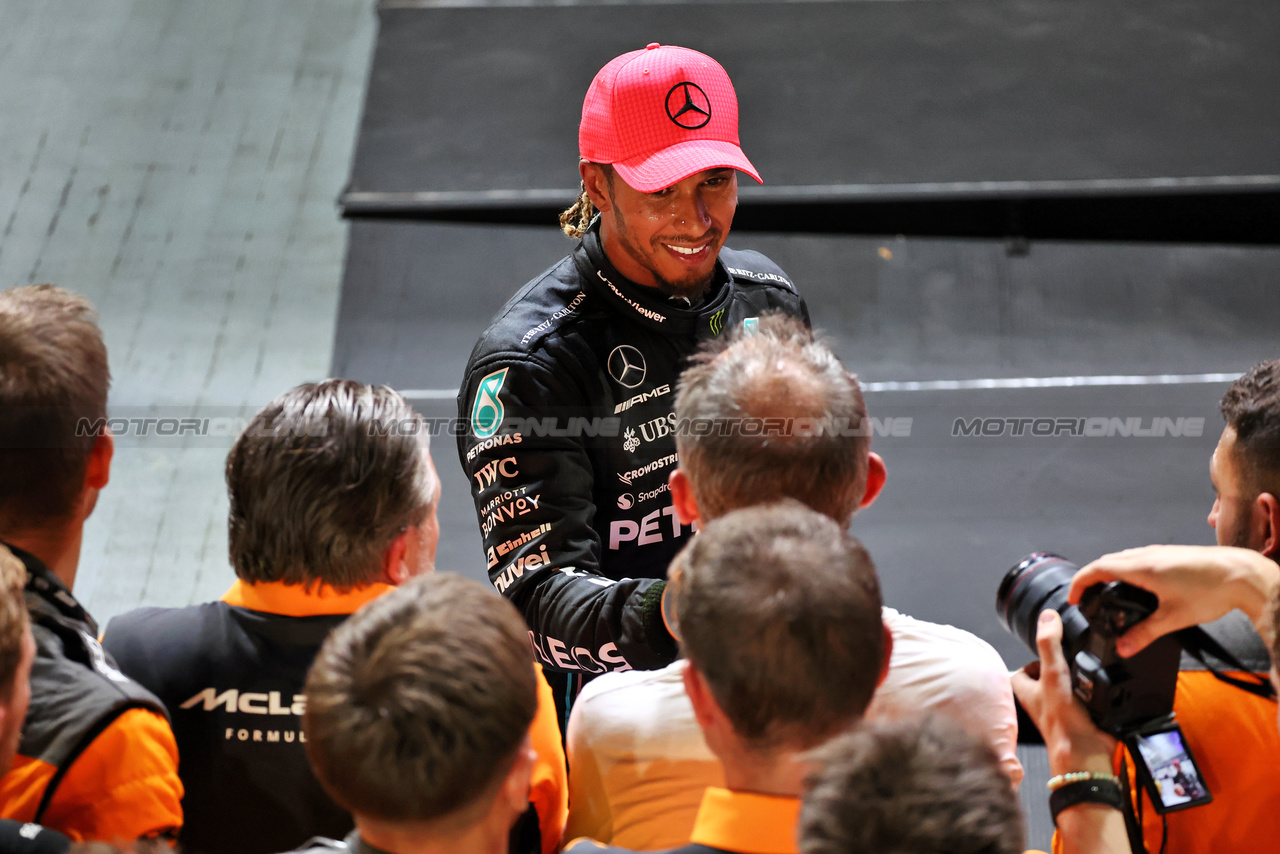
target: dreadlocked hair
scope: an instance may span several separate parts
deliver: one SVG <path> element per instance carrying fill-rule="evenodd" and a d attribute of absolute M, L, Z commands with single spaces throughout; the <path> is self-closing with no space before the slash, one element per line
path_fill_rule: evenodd
<path fill-rule="evenodd" d="M 580 182 L 580 194 L 573 205 L 560 214 L 559 223 L 562 230 L 566 235 L 574 239 L 581 238 L 586 232 L 595 214 L 596 210 L 585 189 L 585 183 Z"/>

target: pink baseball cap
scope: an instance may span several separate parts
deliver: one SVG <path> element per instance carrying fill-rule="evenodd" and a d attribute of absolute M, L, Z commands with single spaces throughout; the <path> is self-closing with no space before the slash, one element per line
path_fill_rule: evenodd
<path fill-rule="evenodd" d="M 705 169 L 724 167 L 740 170 L 761 183 L 761 178 L 739 146 L 737 97 L 726 71 L 711 57 L 688 48 L 655 44 L 614 58 L 597 73 L 585 96 L 579 132 L 580 156 L 592 162 L 612 164 L 628 185 L 644 193 L 663 189 Z"/>

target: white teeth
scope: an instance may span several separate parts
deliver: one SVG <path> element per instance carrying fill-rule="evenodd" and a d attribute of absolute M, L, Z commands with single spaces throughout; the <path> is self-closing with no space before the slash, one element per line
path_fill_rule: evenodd
<path fill-rule="evenodd" d="M 666 245 L 669 249 L 680 254 L 691 255 L 701 252 L 705 247 L 702 246 L 694 248 Z"/>

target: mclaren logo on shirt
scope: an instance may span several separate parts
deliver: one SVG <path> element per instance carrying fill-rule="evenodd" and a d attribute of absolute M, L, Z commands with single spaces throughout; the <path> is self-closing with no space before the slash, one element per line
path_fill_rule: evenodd
<path fill-rule="evenodd" d="M 181 704 L 179 708 L 185 710 L 201 706 L 203 711 L 210 712 L 222 707 L 226 712 L 237 712 L 242 714 L 282 716 L 286 715 L 301 716 L 305 711 L 305 694 L 283 695 L 278 691 L 260 692 L 242 691 L 233 688 L 220 692 L 215 688 L 209 687 L 199 692 Z"/>
<path fill-rule="evenodd" d="M 504 368 L 487 375 L 480 382 L 475 397 L 471 414 L 472 429 L 477 438 L 484 439 L 496 434 L 504 416 L 504 407 L 499 397 L 508 369 Z"/>

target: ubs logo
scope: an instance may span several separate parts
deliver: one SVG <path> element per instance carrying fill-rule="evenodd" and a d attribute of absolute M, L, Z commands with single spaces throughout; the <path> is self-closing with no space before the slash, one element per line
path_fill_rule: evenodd
<path fill-rule="evenodd" d="M 697 130 L 708 124 L 711 119 L 710 102 L 705 92 L 693 82 L 684 81 L 675 85 L 669 92 L 666 98 L 666 111 L 669 118 L 677 125 L 688 130 Z"/>
<path fill-rule="evenodd" d="M 643 354 L 636 348 L 630 345 L 620 345 L 611 352 L 608 358 L 607 364 L 610 375 L 613 379 L 625 388 L 635 388 L 642 384 L 647 374 L 647 365 Z"/>

